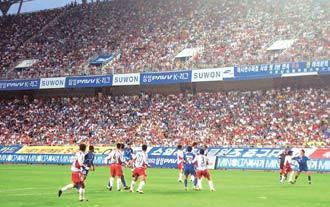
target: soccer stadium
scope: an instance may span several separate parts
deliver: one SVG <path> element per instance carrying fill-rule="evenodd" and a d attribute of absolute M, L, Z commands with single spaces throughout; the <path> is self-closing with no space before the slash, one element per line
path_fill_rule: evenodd
<path fill-rule="evenodd" d="M 42 207 L 47 206 L 136 207 L 266 207 L 330 207 L 330 153 L 330 0 L 59 0 L 0 0 L 0 207 Z"/>

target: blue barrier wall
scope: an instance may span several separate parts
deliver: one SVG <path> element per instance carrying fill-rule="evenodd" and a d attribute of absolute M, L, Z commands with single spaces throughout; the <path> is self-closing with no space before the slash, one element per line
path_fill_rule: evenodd
<path fill-rule="evenodd" d="M 237 169 L 260 170 L 279 170 L 279 161 L 278 157 L 282 150 L 278 148 L 235 148 L 213 147 L 208 149 L 208 155 L 212 161 L 211 168 L 220 169 Z M 47 164 L 71 164 L 75 155 L 71 154 L 22 154 L 16 153 L 21 147 L 17 146 L 0 147 L 0 163 L 24 163 Z M 148 153 L 149 163 L 152 167 L 159 168 L 177 168 L 177 147 L 151 147 Z M 323 149 L 310 148 L 305 149 L 306 155 L 313 158 L 308 163 L 309 169 L 313 171 L 317 171 L 330 172 L 330 159 L 325 156 L 330 149 L 325 150 Z M 96 154 L 94 163 L 98 165 L 102 165 L 106 164 L 104 160 L 107 155 L 100 154 Z M 298 156 L 300 149 L 298 148 L 293 148 L 294 156 Z M 297 163 L 294 161 L 294 167 L 297 168 Z"/>

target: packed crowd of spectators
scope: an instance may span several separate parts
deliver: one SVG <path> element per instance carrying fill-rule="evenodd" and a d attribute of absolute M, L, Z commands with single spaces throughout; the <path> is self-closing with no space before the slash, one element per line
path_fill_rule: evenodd
<path fill-rule="evenodd" d="M 132 142 L 135 146 L 145 142 L 152 146 L 161 145 L 174 146 L 178 144 L 190 144 L 194 141 L 215 146 L 283 146 L 287 145 L 296 146 L 330 146 L 330 91 L 326 89 L 284 89 L 259 91 L 204 93 L 191 94 L 186 93 L 171 95 L 149 94 L 141 94 L 137 96 L 105 96 L 100 94 L 96 97 L 31 99 L 26 98 L 19 100 L 0 100 L 0 145 L 14 145 L 18 144 L 31 145 L 63 145 L 83 142 L 101 145 L 107 145 L 119 142 Z"/>
<path fill-rule="evenodd" d="M 61 13 L 61 9 L 56 9 L 52 10 L 48 10 L 39 12 L 17 15 L 5 16 L 0 17 L 0 26 L 1 30 L 0 35 L 0 77 L 6 78 L 6 74 L 11 67 L 16 65 L 13 64 L 18 64 L 18 61 L 24 59 L 29 58 L 33 58 L 38 54 L 26 54 L 25 52 L 29 51 L 30 48 L 25 47 L 25 43 L 32 41 L 32 38 L 40 32 L 43 28 L 46 25 L 54 19 L 58 15 Z"/>
<path fill-rule="evenodd" d="M 47 77 L 69 75 L 81 75 L 113 73 L 126 73 L 148 71 L 163 71 L 183 69 L 214 67 L 266 63 L 323 59 L 328 59 L 330 55 L 330 14 L 326 8 L 330 8 L 330 0 L 236 0 L 208 0 L 204 1 L 196 0 L 115 0 L 83 5 L 72 5 L 59 9 L 15 16 L 0 17 L 0 28 L 5 32 L 0 34 L 0 73 L 7 78 L 18 78 Z M 90 59 L 101 54 L 115 54 L 115 60 L 103 67 L 92 67 L 88 65 Z M 287 39 L 295 39 L 293 46 L 285 50 L 275 51 L 266 51 L 273 42 Z M 39 59 L 39 62 L 29 69 L 18 72 L 10 72 L 17 62 L 26 59 Z M 199 48 L 200 52 L 190 59 L 185 61 L 176 61 L 175 56 L 185 48 Z"/>

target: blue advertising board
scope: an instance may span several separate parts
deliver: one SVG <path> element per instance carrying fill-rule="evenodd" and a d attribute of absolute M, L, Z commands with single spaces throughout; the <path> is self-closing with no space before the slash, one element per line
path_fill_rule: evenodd
<path fill-rule="evenodd" d="M 242 148 L 220 147 L 210 147 L 208 150 L 208 156 L 217 156 L 216 169 L 226 168 L 227 169 L 243 169 L 266 170 L 279 170 L 279 163 L 278 156 L 282 153 L 283 149 L 279 148 Z M 177 168 L 177 156 L 176 158 L 177 148 L 175 147 L 153 147 L 148 153 L 149 161 L 153 167 L 168 168 Z M 330 159 L 318 159 L 309 161 L 309 166 L 310 170 L 317 171 L 330 171 Z M 298 156 L 301 148 L 292 148 L 294 156 Z M 311 148 L 305 150 L 307 154 L 312 154 L 316 149 Z"/>
<path fill-rule="evenodd" d="M 4 91 L 19 90 L 30 90 L 39 89 L 40 79 L 28 79 L 26 80 L 1 80 L 0 83 L 0 91 Z"/>
<path fill-rule="evenodd" d="M 191 82 L 191 77 L 192 71 L 178 71 L 176 72 L 167 72 L 147 73 L 141 73 L 140 76 L 140 85 L 145 85 L 152 84 L 150 85 L 161 84 L 169 84 L 182 83 Z"/>
<path fill-rule="evenodd" d="M 14 145 L 10 146 L 0 146 L 0 154 L 5 154 L 18 152 L 17 151 L 22 148 L 21 146 L 17 145 Z"/>
<path fill-rule="evenodd" d="M 176 156 L 148 156 L 148 161 L 151 167 L 158 168 L 177 168 L 177 160 Z"/>
<path fill-rule="evenodd" d="M 177 166 L 177 158 L 176 154 L 177 152 L 177 148 L 175 147 L 152 147 L 148 153 L 148 159 L 149 163 L 152 167 L 163 168 L 176 168 Z"/>
<path fill-rule="evenodd" d="M 266 159 L 264 158 L 234 158 L 222 157 L 218 157 L 216 167 L 217 169 L 221 169 L 223 168 L 228 169 L 226 168 L 233 169 L 263 169 L 265 166 Z M 276 159 L 269 159 L 269 160 L 271 164 L 267 165 L 275 169 L 279 169 L 278 162 L 278 160 Z"/>
<path fill-rule="evenodd" d="M 151 156 L 160 156 L 169 157 L 176 156 L 177 148 L 178 147 L 152 147 L 148 153 L 149 158 Z"/>
<path fill-rule="evenodd" d="M 212 156 L 221 157 L 225 156 L 227 158 L 240 158 L 244 159 L 255 158 L 263 161 L 270 158 L 275 158 L 277 163 L 277 159 L 281 153 L 282 153 L 283 149 L 277 148 L 239 148 L 217 147 L 210 147 L 208 150 L 208 156 Z M 149 161 L 153 167 L 168 168 L 177 168 L 177 147 L 153 147 L 148 153 Z M 185 151 L 185 147 L 183 150 Z"/>
<path fill-rule="evenodd" d="M 236 66 L 234 68 L 234 74 L 235 80 L 242 80 L 252 78 L 256 79 L 258 78 L 262 79 L 267 78 L 272 78 L 283 77 L 291 75 L 291 76 L 308 75 L 316 75 L 319 73 L 325 73 L 330 71 L 330 65 L 329 60 L 321 60 L 323 61 L 301 62 L 286 63 L 276 64 L 266 64 L 258 65 Z"/>
<path fill-rule="evenodd" d="M 240 148 L 220 147 L 211 147 L 207 150 L 209 155 L 217 156 L 221 156 L 237 158 L 239 157 L 244 158 L 254 158 L 252 157 L 259 158 L 278 158 L 281 153 L 282 153 L 283 149 L 277 148 Z"/>
<path fill-rule="evenodd" d="M 208 148 L 208 157 L 212 163 L 209 167 L 213 169 L 239 169 L 262 170 L 279 170 L 279 162 L 278 157 L 282 150 L 278 148 L 236 148 L 214 147 Z M 20 154 L 16 153 L 22 146 L 7 146 L 9 147 L 0 146 L 0 163 L 19 163 L 52 164 L 70 164 L 74 158 L 75 155 L 71 154 Z M 151 167 L 160 168 L 177 168 L 177 147 L 152 147 L 148 153 L 149 163 Z M 313 171 L 330 171 L 330 159 L 313 159 L 308 162 L 309 169 Z M 100 165 L 106 165 L 105 158 L 108 155 L 102 154 L 97 154 L 95 157 L 95 164 Z M 304 150 L 306 150 L 306 154 L 312 154 L 317 150 L 314 148 L 309 148 Z M 299 154 L 300 148 L 292 148 L 295 157 Z M 297 163 L 294 161 L 294 168 L 297 168 Z"/>
<path fill-rule="evenodd" d="M 280 148 L 246 148 L 218 147 L 211 147 L 209 148 L 208 149 L 208 155 L 216 156 L 237 157 L 250 158 L 248 157 L 266 158 L 264 157 L 271 158 L 278 158 L 278 157 L 281 153 L 284 150 Z M 153 156 L 172 157 L 176 157 L 177 149 L 177 147 L 154 147 L 148 152 L 148 156 Z"/>
<path fill-rule="evenodd" d="M 321 61 L 316 61 L 306 62 L 306 68 L 312 71 L 319 72 L 319 73 L 323 73 L 330 72 L 330 60 L 319 60 Z"/>
<path fill-rule="evenodd" d="M 111 86 L 112 84 L 112 75 L 106 75 L 104 76 L 87 76 L 71 77 L 67 77 L 66 80 L 65 84 L 65 88 L 78 88 L 97 87 L 102 87 Z"/>
<path fill-rule="evenodd" d="M 279 160 L 274 158 L 239 158 L 221 157 L 217 157 L 216 169 L 240 169 L 261 170 L 279 170 Z M 312 160 L 308 161 L 308 164 L 309 170 L 314 171 L 330 171 L 330 159 L 321 159 L 317 160 Z M 294 170 L 298 167 L 296 162 L 294 162 Z"/>
<path fill-rule="evenodd" d="M 271 77 L 275 77 L 279 75 L 288 73 L 297 72 L 307 72 L 309 71 L 305 71 L 306 67 L 306 63 L 304 62 L 300 62 L 296 63 L 292 63 L 272 64 L 252 65 L 240 66 L 235 66 L 234 69 L 234 76 L 235 78 L 242 77 L 251 77 L 251 76 L 264 78 Z"/>
<path fill-rule="evenodd" d="M 0 163 L 18 163 L 39 164 L 71 164 L 75 156 L 76 155 L 72 155 L 66 154 L 68 155 L 48 154 L 19 154 L 11 153 L 9 154 L 0 154 Z M 106 156 L 107 155 L 95 155 L 94 164 L 99 165 L 103 165 L 105 164 L 104 160 Z"/>

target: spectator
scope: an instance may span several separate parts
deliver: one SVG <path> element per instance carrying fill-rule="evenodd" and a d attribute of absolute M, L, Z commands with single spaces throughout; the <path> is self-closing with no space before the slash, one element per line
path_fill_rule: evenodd
<path fill-rule="evenodd" d="M 36 99 L 32 102 L 27 99 L 17 100 L 0 100 L 0 145 L 12 145 L 16 144 L 31 145 L 63 145 L 84 142 L 94 142 L 91 144 L 107 145 L 118 142 L 125 142 L 129 140 L 135 145 L 139 145 L 145 142 L 152 146 L 161 145 L 175 146 L 179 143 L 188 145 L 194 141 L 205 143 L 209 146 L 247 146 L 245 145 L 280 147 L 289 144 L 293 146 L 309 146 L 315 143 L 320 143 L 325 146 L 330 146 L 329 132 L 330 128 L 330 104 L 329 89 L 300 89 L 294 90 L 287 88 L 275 90 L 240 92 L 236 91 L 229 92 L 168 95 L 157 94 L 153 96 L 145 94 L 138 96 L 100 96 L 96 97 Z"/>

